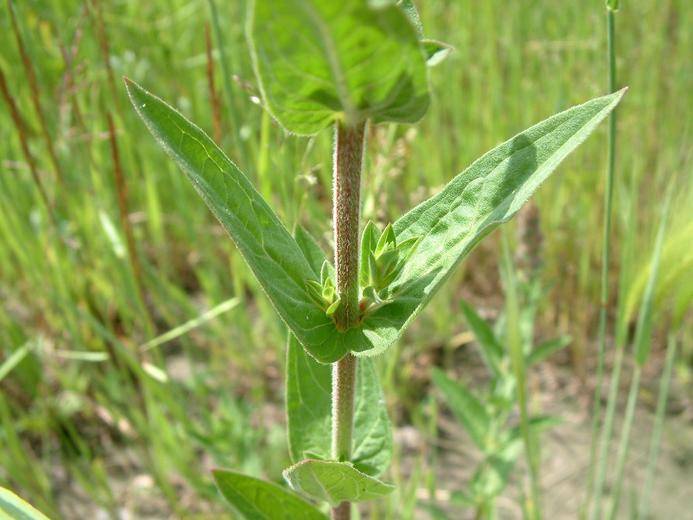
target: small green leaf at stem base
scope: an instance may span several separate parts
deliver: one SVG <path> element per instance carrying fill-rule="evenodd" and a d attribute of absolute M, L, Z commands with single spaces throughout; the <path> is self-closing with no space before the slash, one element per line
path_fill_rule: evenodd
<path fill-rule="evenodd" d="M 283 475 L 285 479 L 294 490 L 301 492 L 317 500 L 326 501 L 335 507 L 343 502 L 360 502 L 382 497 L 392 492 L 395 487 L 368 475 L 355 468 L 351 463 L 313 459 L 306 459 L 284 470 Z"/>
<path fill-rule="evenodd" d="M 213 471 L 214 480 L 219 490 L 236 513 L 246 520 L 292 520 L 298 518 L 308 520 L 327 520 L 327 516 L 306 500 L 294 493 L 278 485 L 235 472 L 227 470 L 218 469 Z"/>
<path fill-rule="evenodd" d="M 292 461 L 297 462 L 309 457 L 329 458 L 331 454 L 331 441 L 332 371 L 330 366 L 318 363 L 306 353 L 294 337 L 289 336 L 287 358 L 286 400 L 289 448 Z M 392 432 L 383 394 L 373 360 L 366 358 L 359 362 L 356 378 L 353 439 L 351 453 L 351 461 L 357 469 L 371 476 L 379 476 L 388 468 L 392 454 Z"/>

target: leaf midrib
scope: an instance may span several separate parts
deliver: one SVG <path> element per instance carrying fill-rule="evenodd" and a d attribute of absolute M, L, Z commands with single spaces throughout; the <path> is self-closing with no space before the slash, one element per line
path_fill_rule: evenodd
<path fill-rule="evenodd" d="M 352 123 L 357 116 L 357 112 L 350 94 L 344 71 L 338 55 L 335 43 L 330 34 L 329 26 L 327 27 L 321 16 L 315 9 L 309 0 L 301 0 L 301 6 L 306 14 L 313 24 L 318 33 L 323 44 L 323 51 L 335 83 L 335 88 L 343 106 L 347 121 Z"/>

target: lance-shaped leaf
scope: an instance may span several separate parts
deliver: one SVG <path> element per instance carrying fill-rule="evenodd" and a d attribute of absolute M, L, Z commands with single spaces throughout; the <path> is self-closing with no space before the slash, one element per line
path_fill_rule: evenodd
<path fill-rule="evenodd" d="M 406 327 L 425 306 L 436 291 L 459 263 L 483 237 L 513 216 L 566 157 L 582 143 L 605 117 L 615 108 L 625 93 L 625 89 L 616 93 L 595 99 L 560 113 L 532 127 L 487 153 L 455 178 L 438 194 L 411 210 L 393 225 L 398 242 L 414 237 L 420 237 L 419 245 L 396 280 L 391 285 L 390 293 L 396 295 L 393 302 L 380 308 L 365 318 L 362 331 L 372 344 L 363 352 L 369 356 L 381 352 L 398 339 Z"/>
<path fill-rule="evenodd" d="M 292 461 L 296 462 L 311 457 L 329 459 L 331 454 L 331 366 L 318 363 L 306 352 L 290 334 L 287 356 L 287 383 L 286 398 L 289 444 Z M 392 433 L 383 394 L 372 359 L 364 358 L 358 363 L 355 394 L 354 429 L 351 461 L 357 469 L 371 476 L 378 476 L 386 470 L 390 462 L 392 453 Z"/>
<path fill-rule="evenodd" d="M 346 462 L 328 461 L 313 459 L 306 459 L 284 470 L 283 475 L 292 488 L 318 500 L 326 501 L 333 505 L 337 505 L 343 501 L 358 502 L 374 499 L 388 494 L 396 488 L 358 470 L 351 464 Z"/>
<path fill-rule="evenodd" d="M 314 506 L 296 494 L 275 484 L 271 483 L 228 470 L 214 470 L 213 474 L 217 487 L 236 513 L 247 520 L 286 520 L 299 518 L 309 520 L 327 520 L 327 517 Z"/>
<path fill-rule="evenodd" d="M 207 205 L 229 234 L 260 283 L 278 313 L 308 352 L 321 362 L 328 363 L 340 359 L 347 351 L 357 348 L 348 341 L 354 334 L 342 334 L 337 331 L 332 320 L 311 299 L 306 289 L 307 277 L 319 278 L 299 246 L 249 180 L 203 131 L 163 101 L 129 80 L 127 86 L 132 103 L 150 131 L 169 155 L 173 157 L 186 174 Z"/>
<path fill-rule="evenodd" d="M 570 344 L 571 340 L 570 336 L 560 336 L 560 337 L 545 341 L 534 348 L 526 357 L 526 362 L 527 366 L 534 365 L 540 363 L 553 354 Z"/>
<path fill-rule="evenodd" d="M 375 121 L 416 122 L 422 117 L 429 105 L 429 98 L 425 58 L 416 30 L 402 10 L 397 5 L 379 4 L 362 0 L 250 0 L 247 33 L 255 72 L 268 109 L 285 128 L 296 134 L 313 135 L 339 118 L 352 125 L 370 118 Z"/>
<path fill-rule="evenodd" d="M 481 354 L 489 369 L 493 371 L 497 376 L 502 374 L 502 369 L 503 347 L 498 341 L 493 331 L 489 325 L 474 309 L 469 303 L 462 301 L 460 305 L 466 320 L 475 337 L 481 348 Z"/>
<path fill-rule="evenodd" d="M 482 402 L 460 382 L 453 381 L 439 369 L 434 368 L 432 372 L 432 380 L 443 395 L 445 402 L 458 420 L 464 427 L 470 437 L 482 451 L 486 448 L 487 441 L 491 420 Z"/>
<path fill-rule="evenodd" d="M 6 488 L 0 487 L 0 518 L 4 519 L 21 520 L 49 520 L 46 516 L 21 498 Z"/>

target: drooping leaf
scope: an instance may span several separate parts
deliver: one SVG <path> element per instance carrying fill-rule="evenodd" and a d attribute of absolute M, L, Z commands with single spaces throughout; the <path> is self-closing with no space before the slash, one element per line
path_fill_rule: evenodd
<path fill-rule="evenodd" d="M 310 459 L 306 459 L 284 470 L 283 476 L 293 489 L 318 500 L 326 501 L 333 505 L 337 505 L 343 501 L 358 502 L 374 499 L 388 494 L 394 490 L 394 486 L 383 482 L 356 469 L 351 463 Z"/>
<path fill-rule="evenodd" d="M 419 245 L 400 274 L 391 285 L 391 293 L 395 295 L 392 302 L 379 308 L 364 319 L 363 333 L 370 343 L 360 354 L 373 355 L 381 352 L 398 340 L 408 325 L 425 306 L 463 258 L 467 256 L 476 244 L 501 224 L 513 217 L 522 206 L 568 155 L 579 146 L 617 105 L 625 93 L 625 89 L 616 93 L 597 98 L 553 116 L 525 131 L 489 152 L 456 177 L 438 194 L 411 210 L 394 224 L 398 243 L 414 236 L 422 237 Z"/>
<path fill-rule="evenodd" d="M 179 164 L 210 209 L 227 231 L 257 278 L 278 313 L 307 351 L 319 361 L 327 363 L 338 361 L 347 351 L 359 349 L 351 340 L 358 332 L 339 333 L 333 323 L 309 296 L 305 283 L 310 276 L 318 276 L 299 246 L 280 221 L 272 209 L 252 185 L 246 176 L 238 169 L 204 132 L 163 101 L 129 80 L 127 88 L 134 107 L 158 142 Z"/>
<path fill-rule="evenodd" d="M 326 516 L 310 503 L 294 493 L 275 484 L 231 471 L 221 469 L 212 471 L 217 487 L 236 513 L 247 520 L 292 520 L 298 518 L 309 520 L 327 520 Z"/>
<path fill-rule="evenodd" d="M 21 498 L 6 488 L 0 487 L 0 518 L 15 520 L 49 520 L 46 516 Z"/>
<path fill-rule="evenodd" d="M 304 135 L 315 134 L 337 119 L 344 119 L 349 126 L 367 119 L 409 123 L 418 121 L 428 108 L 429 99 L 425 58 L 415 29 L 399 7 L 390 2 L 374 4 L 363 0 L 282 0 L 249 0 L 247 33 L 253 64 L 267 107 L 280 124 L 293 133 Z"/>
<path fill-rule="evenodd" d="M 553 354 L 569 345 L 572 340 L 569 336 L 560 336 L 560 337 L 545 341 L 533 349 L 528 355 L 526 361 L 526 365 L 529 366 L 540 363 Z"/>
<path fill-rule="evenodd" d="M 460 382 L 454 381 L 439 369 L 434 368 L 432 372 L 432 381 L 443 395 L 445 402 L 459 422 L 463 425 L 470 437 L 481 450 L 485 451 L 491 420 L 482 402 Z"/>
<path fill-rule="evenodd" d="M 286 399 L 290 453 L 294 462 L 311 457 L 329 459 L 331 452 L 331 366 L 318 363 L 306 353 L 294 338 L 290 335 L 287 356 L 287 382 Z M 352 463 L 360 470 L 369 475 L 378 476 L 386 470 L 390 462 L 392 453 L 392 433 L 383 394 L 372 360 L 366 358 L 359 360 L 356 380 Z"/>
<path fill-rule="evenodd" d="M 503 356 L 503 347 L 498 341 L 492 329 L 486 321 L 480 317 L 471 305 L 463 300 L 460 305 L 466 320 L 475 337 L 481 348 L 481 355 L 489 368 L 495 375 L 500 375 L 502 371 L 501 365 Z"/>

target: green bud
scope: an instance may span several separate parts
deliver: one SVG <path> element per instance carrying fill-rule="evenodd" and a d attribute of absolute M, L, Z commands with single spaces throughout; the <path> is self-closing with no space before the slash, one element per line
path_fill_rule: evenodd
<path fill-rule="evenodd" d="M 360 267 L 359 282 L 361 286 L 365 286 L 369 284 L 370 276 L 369 260 L 368 257 L 375 249 L 378 239 L 378 232 L 377 228 L 373 222 L 369 221 L 364 228 L 361 241 L 360 262 Z"/>
<path fill-rule="evenodd" d="M 326 310 L 325 312 L 327 316 L 332 317 L 335 313 L 339 307 L 341 301 L 338 297 Z"/>
<path fill-rule="evenodd" d="M 391 224 L 388 224 L 379 239 L 375 249 L 375 253 L 376 257 L 381 255 L 384 250 L 388 249 L 392 249 L 396 248 L 396 239 L 395 235 L 394 230 Z"/>

